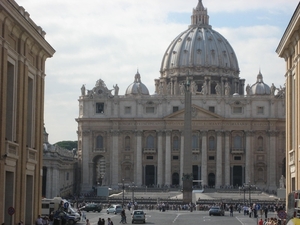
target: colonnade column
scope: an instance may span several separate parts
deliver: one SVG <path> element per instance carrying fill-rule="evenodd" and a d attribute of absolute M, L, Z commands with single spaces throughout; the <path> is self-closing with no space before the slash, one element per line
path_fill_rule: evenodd
<path fill-rule="evenodd" d="M 252 174 L 251 172 L 252 158 L 252 144 L 251 146 L 252 134 L 253 134 L 252 131 L 247 131 L 246 134 L 246 145 L 245 162 L 245 183 L 251 182 L 251 178 Z"/>
<path fill-rule="evenodd" d="M 170 185 L 171 183 L 171 131 L 166 131 L 166 143 L 165 160 L 165 185 Z"/>
<path fill-rule="evenodd" d="M 224 170 L 225 176 L 225 184 L 226 186 L 230 186 L 230 133 L 231 132 L 227 131 L 225 133 L 225 166 Z M 235 185 L 234 183 L 233 185 Z"/>
<path fill-rule="evenodd" d="M 162 137 L 162 131 L 158 131 L 158 155 L 157 172 L 157 184 L 160 188 L 163 183 L 163 154 Z"/>
<path fill-rule="evenodd" d="M 142 150 L 143 152 L 142 145 L 142 131 L 137 131 L 136 134 L 136 139 L 137 137 L 136 144 L 137 142 L 136 148 L 136 152 L 135 169 L 135 176 L 134 181 L 136 185 L 141 186 L 142 184 L 142 172 L 143 168 L 142 161 Z"/>
<path fill-rule="evenodd" d="M 222 164 L 222 133 L 223 132 L 219 131 L 217 133 L 217 145 L 216 162 L 216 178 L 215 187 L 219 189 L 222 184 L 222 175 L 223 171 Z"/>
<path fill-rule="evenodd" d="M 112 139 L 112 148 L 111 161 L 110 168 L 111 166 L 112 176 L 112 182 L 111 182 L 113 186 L 117 186 L 119 181 L 119 168 L 120 163 L 118 162 L 119 158 L 119 141 L 118 143 L 119 135 L 119 131 L 115 131 L 117 130 L 113 131 L 112 132 L 113 136 Z M 115 163 L 114 160 L 117 160 Z"/>
<path fill-rule="evenodd" d="M 182 184 L 182 178 L 181 180 L 183 173 L 183 169 L 184 153 L 184 135 L 182 131 L 181 130 L 181 134 L 180 149 L 180 175 L 179 173 L 180 182 L 179 182 L 182 187 L 183 182 Z"/>
<path fill-rule="evenodd" d="M 277 190 L 277 188 L 276 181 L 277 183 L 276 176 L 276 138 L 277 132 L 275 131 L 269 131 L 269 146 L 270 146 L 268 150 L 269 154 L 268 155 L 269 160 L 268 165 L 268 169 L 267 173 L 269 189 L 272 190 Z"/>
<path fill-rule="evenodd" d="M 202 185 L 203 187 L 207 185 L 208 185 L 207 180 L 207 148 L 207 131 L 203 131 L 201 132 L 202 136 L 202 141 L 201 152 L 202 150 L 201 159 L 201 173 Z"/>

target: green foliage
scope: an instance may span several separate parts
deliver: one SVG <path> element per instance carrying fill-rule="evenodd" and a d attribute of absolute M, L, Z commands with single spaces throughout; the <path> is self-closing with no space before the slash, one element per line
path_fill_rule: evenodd
<path fill-rule="evenodd" d="M 77 141 L 62 141 L 58 142 L 55 144 L 61 147 L 69 150 L 73 150 L 74 148 L 77 149 L 78 143 Z"/>

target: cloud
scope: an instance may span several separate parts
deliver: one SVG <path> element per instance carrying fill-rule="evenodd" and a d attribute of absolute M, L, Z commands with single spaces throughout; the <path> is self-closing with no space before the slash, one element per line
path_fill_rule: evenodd
<path fill-rule="evenodd" d="M 86 0 L 83 4 L 82 0 L 17 0 L 18 4 L 23 6 L 30 14 L 32 19 L 47 32 L 46 39 L 56 50 L 55 55 L 46 62 L 45 121 L 46 128 L 51 143 L 63 140 L 76 140 L 77 124 L 75 120 L 78 116 L 79 109 L 77 100 L 80 94 L 80 86 L 85 83 L 87 89 L 92 89 L 99 78 L 103 79 L 110 90 L 116 82 L 120 88 L 120 94 L 124 94 L 128 85 L 132 83 L 137 69 L 140 71 L 142 81 L 148 88 L 150 93 L 154 93 L 154 80 L 160 76 L 159 72 L 162 58 L 171 41 L 179 34 L 188 28 L 189 23 L 182 22 L 182 17 L 185 21 L 189 21 L 192 10 L 197 4 L 198 0 L 154 0 L 150 1 L 130 0 L 101 1 L 95 0 Z M 247 83 L 254 84 L 260 68 L 267 84 L 273 83 L 278 86 L 283 84 L 284 80 L 285 65 L 284 60 L 278 57 L 275 51 L 285 28 L 266 24 L 251 24 L 246 26 L 232 27 L 227 26 L 217 27 L 212 24 L 214 29 L 219 32 L 227 39 L 234 49 L 238 58 L 241 78 L 245 78 Z M 250 13 L 250 19 L 254 10 L 263 10 L 260 19 L 267 21 L 274 15 L 287 15 L 291 17 L 298 3 L 298 0 L 273 0 L 271 4 L 267 1 L 254 0 L 250 1 L 244 0 L 203 0 L 204 6 L 208 8 L 208 13 L 216 14 L 241 12 Z M 171 21 L 169 15 L 176 15 L 176 13 L 183 13 L 181 17 Z M 234 21 L 228 21 L 229 25 Z"/>

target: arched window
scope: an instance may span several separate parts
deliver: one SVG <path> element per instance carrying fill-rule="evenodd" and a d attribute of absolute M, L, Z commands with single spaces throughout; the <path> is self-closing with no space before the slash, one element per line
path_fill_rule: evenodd
<path fill-rule="evenodd" d="M 174 150 L 178 150 L 179 148 L 179 140 L 178 136 L 174 136 L 173 139 L 173 148 Z"/>
<path fill-rule="evenodd" d="M 128 150 L 126 151 L 130 150 L 130 138 L 131 137 L 127 136 L 125 138 L 125 150 Z"/>
<path fill-rule="evenodd" d="M 263 137 L 259 136 L 258 139 L 258 151 L 263 151 Z"/>
<path fill-rule="evenodd" d="M 154 148 L 154 137 L 151 135 L 150 134 L 147 138 L 147 143 L 146 144 L 147 148 L 152 149 L 150 148 Z"/>
<path fill-rule="evenodd" d="M 242 140 L 241 136 L 238 135 L 234 137 L 234 149 L 241 149 L 242 147 Z"/>
<path fill-rule="evenodd" d="M 209 139 L 209 150 L 215 150 L 215 146 L 216 148 L 215 143 L 215 137 L 214 136 L 210 136 Z"/>
<path fill-rule="evenodd" d="M 100 135 L 98 135 L 96 139 L 96 148 L 103 148 L 103 137 Z"/>
<path fill-rule="evenodd" d="M 192 135 L 192 149 L 197 149 L 199 146 L 198 139 L 197 135 Z"/>

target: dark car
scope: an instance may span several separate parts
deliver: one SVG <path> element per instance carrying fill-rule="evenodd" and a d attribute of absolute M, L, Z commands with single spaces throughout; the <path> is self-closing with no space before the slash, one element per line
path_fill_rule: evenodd
<path fill-rule="evenodd" d="M 209 211 L 209 216 L 214 215 L 224 216 L 225 214 L 224 209 L 222 209 L 222 208 L 218 206 L 214 206 L 210 208 Z"/>
<path fill-rule="evenodd" d="M 91 211 L 93 212 L 98 211 L 96 212 L 101 212 L 102 208 L 102 205 L 101 204 L 92 203 L 88 204 L 87 204 L 81 209 L 87 212 Z"/>
<path fill-rule="evenodd" d="M 73 225 L 74 224 L 78 222 L 79 220 L 80 222 L 80 216 L 75 215 L 71 215 L 64 211 L 56 211 L 53 216 L 54 221 L 54 225 L 65 224 Z"/>

